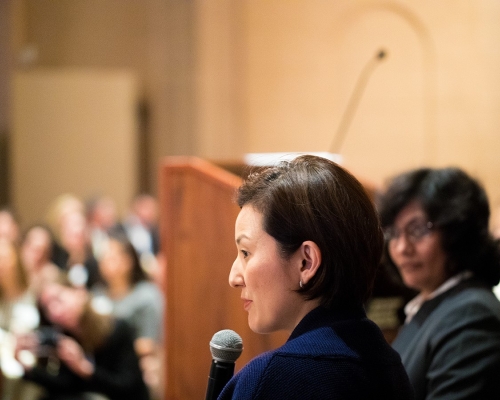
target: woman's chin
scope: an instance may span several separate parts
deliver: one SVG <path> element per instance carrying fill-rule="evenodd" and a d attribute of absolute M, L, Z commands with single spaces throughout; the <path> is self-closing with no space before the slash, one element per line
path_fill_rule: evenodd
<path fill-rule="evenodd" d="M 254 321 L 249 318 L 248 321 L 249 327 L 254 333 L 261 334 L 266 334 L 271 332 L 268 328 L 257 321 Z"/>
<path fill-rule="evenodd" d="M 261 329 L 258 325 L 254 324 L 249 321 L 249 327 L 254 333 L 258 333 L 259 334 L 264 333 L 261 330 Z"/>
<path fill-rule="evenodd" d="M 280 330 L 281 329 L 277 327 L 272 325 L 261 324 L 257 323 L 252 323 L 249 319 L 249 327 L 254 333 L 261 334 L 270 334 L 276 332 Z"/>
<path fill-rule="evenodd" d="M 413 276 L 404 276 L 403 274 L 403 282 L 405 286 L 416 291 L 420 291 L 421 290 L 421 286 L 416 278 L 415 280 Z"/>

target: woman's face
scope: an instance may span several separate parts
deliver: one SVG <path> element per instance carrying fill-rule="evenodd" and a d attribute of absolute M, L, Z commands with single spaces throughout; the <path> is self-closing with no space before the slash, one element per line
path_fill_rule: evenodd
<path fill-rule="evenodd" d="M 48 319 L 53 323 L 60 326 L 65 329 L 71 331 L 78 329 L 80 319 L 83 313 L 85 305 L 87 300 L 87 296 L 84 289 L 72 288 L 55 283 L 47 285 L 44 289 L 40 298 L 41 305 L 45 309 Z"/>
<path fill-rule="evenodd" d="M 393 229 L 400 234 L 391 240 L 388 245 L 390 255 L 402 276 L 404 283 L 409 287 L 418 290 L 425 296 L 431 293 L 436 289 L 448 278 L 445 267 L 447 258 L 442 246 L 441 232 L 431 229 L 427 229 L 428 217 L 418 202 L 412 202 L 400 211 L 394 222 Z M 418 232 L 417 236 L 411 232 Z"/>
<path fill-rule="evenodd" d="M 87 232 L 87 223 L 83 214 L 75 212 L 65 215 L 61 220 L 61 240 L 63 245 L 69 252 L 76 251 L 80 251 L 86 247 L 88 241 Z"/>
<path fill-rule="evenodd" d="M 21 249 L 23 264 L 30 269 L 41 265 L 47 262 L 51 244 L 51 239 L 49 233 L 41 227 L 35 227 L 29 231 L 22 245 L 22 249 Z"/>
<path fill-rule="evenodd" d="M 245 205 L 241 210 L 236 221 L 235 230 L 235 237 L 238 254 L 233 264 L 229 277 L 229 282 L 232 287 L 241 289 L 241 296 L 244 308 L 248 313 L 248 322 L 251 329 L 258 333 L 268 333 L 282 329 L 292 331 L 302 316 L 297 315 L 303 302 L 302 297 L 294 291 L 299 289 L 300 269 L 291 267 L 297 262 L 295 255 L 288 261 L 283 260 L 279 254 L 276 240 L 264 231 L 262 225 L 263 216 L 250 205 Z"/>
<path fill-rule="evenodd" d="M 6 211 L 0 211 L 0 238 L 5 238 L 12 242 L 16 242 L 18 238 L 19 234 L 19 229 L 16 222 L 10 213 Z"/>
<path fill-rule="evenodd" d="M 107 247 L 99 264 L 100 272 L 102 276 L 108 284 L 114 280 L 114 279 L 123 278 L 129 279 L 131 273 L 132 265 L 131 259 L 125 251 L 121 243 L 112 239 L 109 242 Z"/>

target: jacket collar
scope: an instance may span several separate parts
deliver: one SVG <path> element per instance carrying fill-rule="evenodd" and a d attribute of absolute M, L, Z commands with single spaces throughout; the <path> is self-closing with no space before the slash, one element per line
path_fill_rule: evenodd
<path fill-rule="evenodd" d="M 366 318 L 366 313 L 362 307 L 351 310 L 329 310 L 321 306 L 319 306 L 307 314 L 294 329 L 288 340 L 289 341 L 296 338 L 301 335 L 317 328 L 326 326 L 330 326 L 337 322 L 348 320 Z"/>

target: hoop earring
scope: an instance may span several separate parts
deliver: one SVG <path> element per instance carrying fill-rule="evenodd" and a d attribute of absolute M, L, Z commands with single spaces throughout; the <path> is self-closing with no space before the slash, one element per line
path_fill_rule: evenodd
<path fill-rule="evenodd" d="M 299 284 L 300 288 L 303 288 L 303 283 L 301 279 L 300 278 Z"/>

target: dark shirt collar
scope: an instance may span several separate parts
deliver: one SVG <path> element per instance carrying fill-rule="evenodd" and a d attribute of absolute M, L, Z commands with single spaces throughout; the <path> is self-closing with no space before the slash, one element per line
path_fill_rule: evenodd
<path fill-rule="evenodd" d="M 308 313 L 298 324 L 293 331 L 288 340 L 289 341 L 305 333 L 323 326 L 330 326 L 337 322 L 347 320 L 366 318 L 366 313 L 362 307 L 350 310 L 329 310 L 321 306 L 319 306 Z"/>

